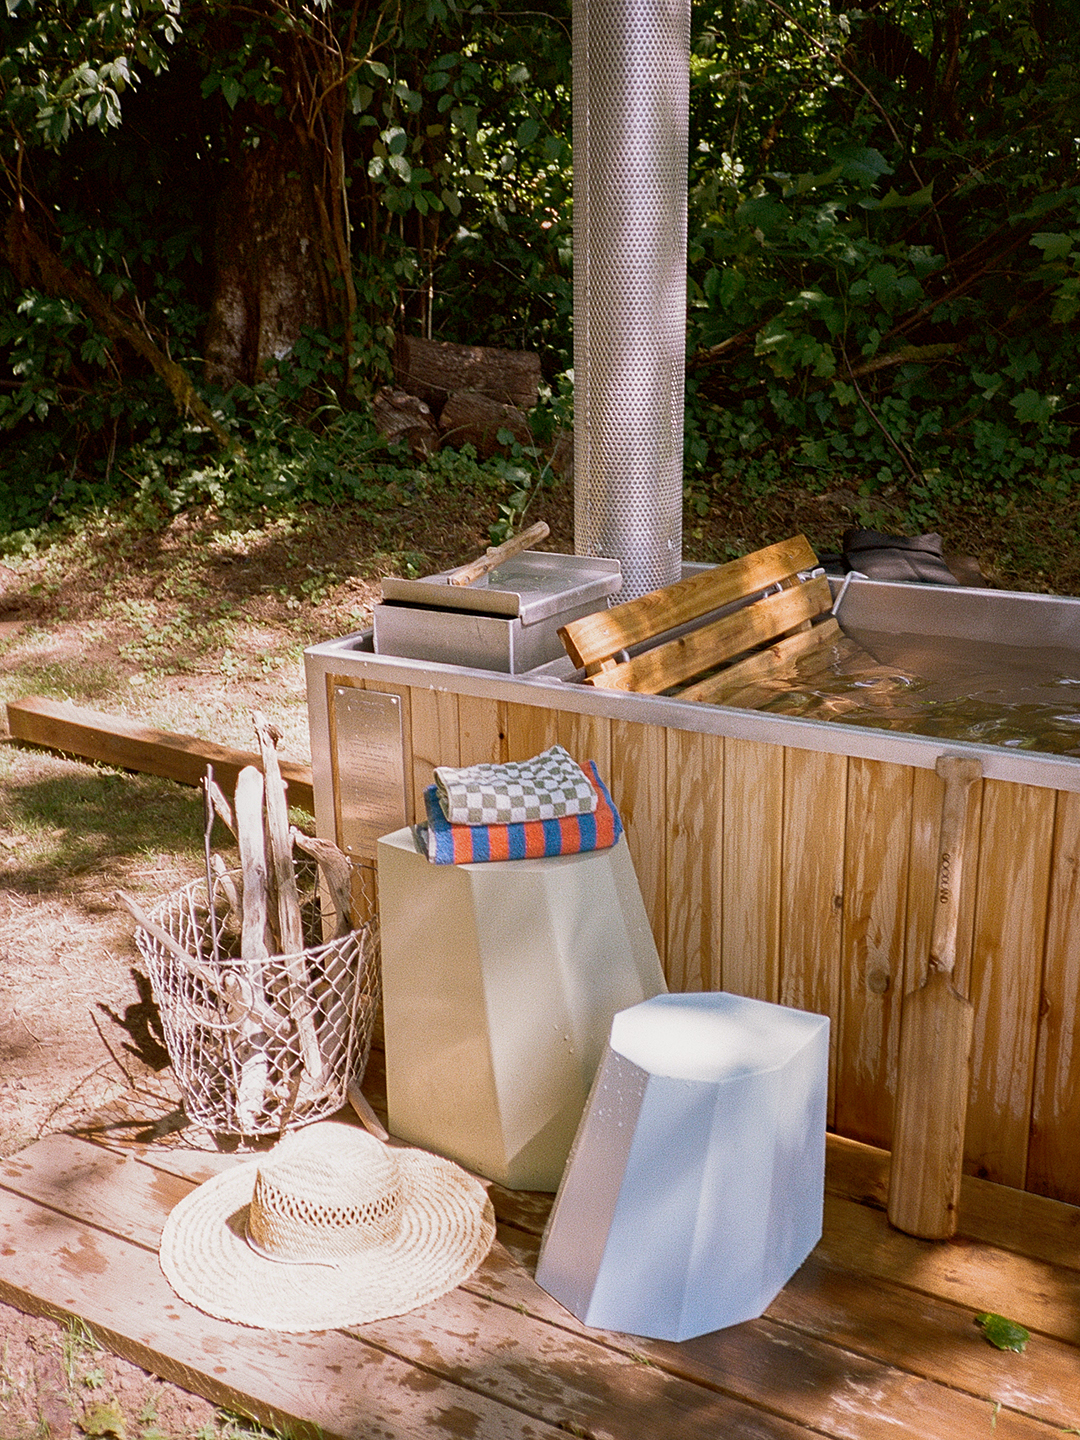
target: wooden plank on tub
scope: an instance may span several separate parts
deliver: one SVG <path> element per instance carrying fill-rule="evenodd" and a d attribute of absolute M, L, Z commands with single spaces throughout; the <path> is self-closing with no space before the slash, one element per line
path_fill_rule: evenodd
<path fill-rule="evenodd" d="M 829 619 L 810 629 L 800 631 L 730 665 L 705 680 L 690 684 L 679 692 L 680 699 L 720 705 L 753 706 L 759 693 L 772 694 L 771 686 L 759 691 L 760 683 L 784 678 L 793 680 L 796 660 L 835 640 L 842 633 L 835 619 Z"/>
<path fill-rule="evenodd" d="M 834 1113 L 837 1051 L 840 1040 L 840 984 L 847 776 L 847 757 L 822 752 L 785 749 L 784 832 L 781 886 L 781 942 L 780 1003 L 830 1017 L 830 1125 Z"/>
<path fill-rule="evenodd" d="M 830 607 L 832 594 L 826 578 L 819 577 L 789 589 L 776 592 L 726 616 L 587 677 L 584 683 L 594 687 L 657 695 L 797 628 Z"/>
<path fill-rule="evenodd" d="M 728 818 L 723 833 L 720 976 L 717 988 L 777 1004 L 779 996 L 781 874 L 783 850 L 784 750 L 777 745 L 728 738 L 725 745 L 724 812 Z"/>
<path fill-rule="evenodd" d="M 667 979 L 670 990 L 705 991 L 719 988 L 719 933 L 721 886 L 724 738 L 668 728 L 667 735 Z"/>
<path fill-rule="evenodd" d="M 485 763 L 504 763 L 508 758 L 506 728 L 506 702 L 460 694 L 458 699 L 458 728 L 460 751 L 459 764 L 463 766 Z"/>
<path fill-rule="evenodd" d="M 1056 794 L 1052 790 L 988 780 L 983 785 L 982 837 L 972 957 L 971 998 L 975 1007 L 974 1071 L 965 1145 L 966 1163 L 976 1174 L 1019 1188 L 1024 1188 L 1031 1121 L 1035 1065 Z"/>
<path fill-rule="evenodd" d="M 840 1022 L 838 1051 L 835 1124 L 840 1133 L 870 1144 L 887 1146 L 891 1137 L 902 992 L 912 780 L 911 767 L 853 758 L 848 768 Z"/>
<path fill-rule="evenodd" d="M 459 719 L 457 697 L 445 689 L 416 686 L 411 689 L 411 740 L 413 784 L 418 809 L 423 809 L 423 791 L 433 783 L 433 773 L 436 766 L 458 766 L 460 749 L 458 726 Z"/>
<path fill-rule="evenodd" d="M 558 742 L 558 712 L 555 708 L 508 703 L 506 707 L 506 728 L 508 760 L 526 761 L 550 748 Z"/>
<path fill-rule="evenodd" d="M 1080 909 L 1080 794 L 1058 791 L 1055 820 L 1054 863 L 1051 877 L 1037 1055 L 1033 1117 L 1026 1185 L 1042 1194 L 1075 1201 L 1080 1195 L 1080 1021 L 1076 1010 L 1080 993 L 1080 948 L 1070 941 Z"/>
<path fill-rule="evenodd" d="M 666 966 L 667 859 L 666 855 L 667 799 L 666 745 L 663 727 L 616 720 L 611 723 L 612 768 L 610 793 L 625 825 L 625 836 L 662 965 Z"/>
<path fill-rule="evenodd" d="M 558 741 L 581 765 L 590 759 L 596 762 L 601 778 L 606 785 L 610 782 L 611 768 L 611 753 L 610 722 L 607 717 L 569 711 L 559 711 L 558 716 Z"/>

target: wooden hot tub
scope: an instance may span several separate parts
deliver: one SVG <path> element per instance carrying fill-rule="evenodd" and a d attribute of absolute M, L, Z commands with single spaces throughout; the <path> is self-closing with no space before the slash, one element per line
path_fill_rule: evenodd
<path fill-rule="evenodd" d="M 941 751 L 978 755 L 986 778 L 974 790 L 956 972 L 976 1006 L 975 1060 L 966 1142 L 966 1169 L 993 1181 L 1080 1203 L 1080 760 L 583 687 L 565 660 L 519 675 L 375 653 L 366 632 L 314 646 L 305 653 L 317 827 L 370 867 L 377 837 L 416 819 L 434 766 L 528 757 L 558 741 L 581 760 L 595 759 L 617 804 L 670 989 L 722 989 L 830 1015 L 832 1022 L 829 1123 L 840 1135 L 889 1148 L 901 993 L 921 983 L 928 946 L 942 787 L 933 766 Z M 1080 601 L 1009 593 L 867 583 L 852 587 L 840 617 L 871 630 L 920 630 L 972 643 L 1039 643 L 1074 652 L 1080 677 Z"/>

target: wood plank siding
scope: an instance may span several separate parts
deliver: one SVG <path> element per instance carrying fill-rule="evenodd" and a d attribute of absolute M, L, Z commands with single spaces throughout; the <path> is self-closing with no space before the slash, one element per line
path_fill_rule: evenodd
<path fill-rule="evenodd" d="M 829 1121 L 838 1133 L 870 1145 L 889 1148 L 901 997 L 925 978 L 943 785 L 932 770 L 587 713 L 461 694 L 425 685 L 391 687 L 403 697 L 405 760 L 411 820 L 434 765 L 526 758 L 558 741 L 580 761 L 596 759 L 624 821 L 628 845 L 669 986 L 676 990 L 723 989 L 827 1014 L 832 1021 Z M 967 1132 L 966 1169 L 983 1178 L 1080 1204 L 1080 1022 L 1080 794 L 989 779 L 973 787 L 957 950 L 957 980 L 969 993 L 976 1011 L 975 1056 Z M 387 689 L 387 682 L 332 675 L 327 683 Z"/>

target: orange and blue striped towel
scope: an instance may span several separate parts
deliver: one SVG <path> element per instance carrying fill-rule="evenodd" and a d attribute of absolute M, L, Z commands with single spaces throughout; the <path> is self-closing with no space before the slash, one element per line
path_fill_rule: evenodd
<path fill-rule="evenodd" d="M 617 842 L 624 827 L 606 788 L 600 779 L 594 762 L 590 761 L 582 769 L 598 793 L 597 810 L 589 813 L 501 825 L 451 825 L 440 806 L 436 784 L 429 786 L 424 793 L 427 823 L 417 827 L 420 849 L 435 864 L 458 864 L 545 857 L 609 848 Z"/>

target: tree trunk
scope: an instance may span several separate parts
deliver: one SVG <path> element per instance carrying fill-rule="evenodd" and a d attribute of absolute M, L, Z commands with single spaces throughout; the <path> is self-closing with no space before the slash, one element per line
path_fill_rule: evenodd
<path fill-rule="evenodd" d="M 205 378 L 226 387 L 237 382 L 251 384 L 263 379 L 274 363 L 290 353 L 305 326 L 325 331 L 329 320 L 329 297 L 319 223 L 312 195 L 307 151 L 289 121 L 241 107 L 235 112 L 230 157 L 216 223 L 216 277 L 205 341 Z"/>

